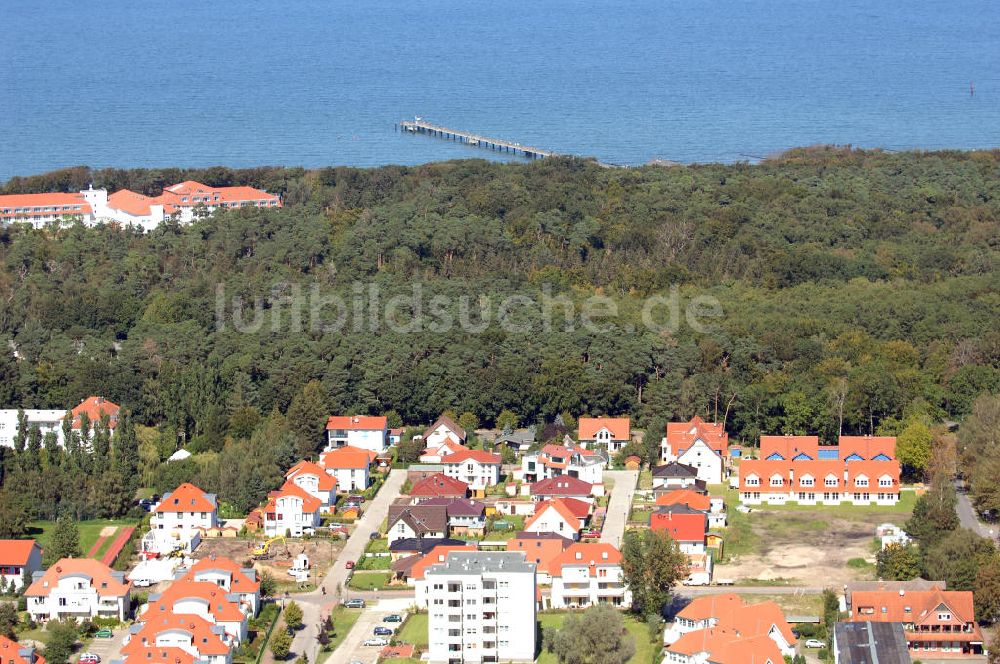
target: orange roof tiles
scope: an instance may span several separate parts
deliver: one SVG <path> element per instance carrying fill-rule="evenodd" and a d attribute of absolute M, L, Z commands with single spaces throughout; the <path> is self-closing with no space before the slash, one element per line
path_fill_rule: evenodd
<path fill-rule="evenodd" d="M 137 655 L 144 652 L 151 646 L 155 646 L 157 636 L 164 632 L 182 632 L 188 634 L 192 641 L 191 646 L 202 655 L 227 655 L 230 649 L 221 636 L 213 630 L 214 625 L 200 616 L 192 614 L 183 614 L 165 613 L 156 616 L 154 619 L 143 622 L 139 631 L 132 635 L 129 643 L 121 647 L 121 654 L 128 656 Z"/>
<path fill-rule="evenodd" d="M 564 550 L 561 554 L 550 560 L 547 568 L 551 576 L 556 577 L 561 576 L 564 567 L 587 566 L 589 576 L 597 576 L 597 569 L 602 566 L 620 565 L 622 560 L 621 552 L 614 546 L 608 543 L 573 543 Z"/>
<path fill-rule="evenodd" d="M 319 465 L 326 469 L 359 469 L 368 467 L 377 459 L 377 454 L 373 451 L 351 446 L 345 446 L 324 452 L 320 456 Z"/>
<path fill-rule="evenodd" d="M 177 512 L 211 512 L 216 510 L 216 504 L 206 493 L 196 486 L 190 483 L 183 483 L 172 492 L 165 494 L 154 511 L 158 513 Z"/>
<path fill-rule="evenodd" d="M 322 503 L 319 499 L 313 496 L 297 485 L 292 480 L 287 480 L 277 491 L 273 491 L 268 494 L 268 499 L 266 511 L 270 511 L 276 508 L 277 501 L 283 498 L 292 497 L 300 499 L 302 503 L 301 513 L 314 513 L 320 510 Z"/>
<path fill-rule="evenodd" d="M 285 477 L 293 481 L 297 477 L 312 475 L 317 477 L 318 482 L 317 484 L 319 491 L 330 491 L 335 489 L 337 484 L 336 478 L 326 472 L 320 465 L 308 460 L 302 460 L 295 464 L 286 472 Z"/>
<path fill-rule="evenodd" d="M 382 430 L 387 429 L 387 418 L 383 416 L 329 416 L 326 427 L 327 430 L 355 430 L 359 431 Z"/>
<path fill-rule="evenodd" d="M 740 490 L 766 493 L 784 493 L 798 490 L 849 492 L 860 491 L 872 493 L 899 493 L 899 480 L 900 470 L 898 461 L 875 461 L 805 460 L 792 461 L 786 460 L 746 459 L 742 462 L 740 468 Z M 776 476 L 782 477 L 782 485 L 771 486 L 771 479 Z M 868 479 L 867 486 L 857 485 L 857 480 L 861 475 Z M 759 479 L 759 485 L 747 483 L 753 476 Z M 887 478 L 890 483 L 884 487 L 879 484 L 881 478 Z M 812 477 L 813 485 L 801 483 L 807 477 Z M 836 484 L 825 484 L 828 478 L 832 481 L 836 478 Z"/>
<path fill-rule="evenodd" d="M 31 646 L 20 644 L 3 635 L 0 635 L 0 660 L 5 664 L 45 664 L 45 659 Z M 21 655 L 22 651 L 30 651 L 29 656 Z"/>
<path fill-rule="evenodd" d="M 630 418 L 625 417 L 621 418 L 601 417 L 580 417 L 578 421 L 578 440 L 594 440 L 598 432 L 602 429 L 607 429 L 611 434 L 614 441 L 628 441 L 630 438 Z"/>
<path fill-rule="evenodd" d="M 697 493 L 688 489 L 679 489 L 657 496 L 656 501 L 656 505 L 661 506 L 668 506 L 676 504 L 682 504 L 697 510 L 708 511 L 710 508 L 710 497 Z"/>
<path fill-rule="evenodd" d="M 63 558 L 48 568 L 42 577 L 34 581 L 28 588 L 24 595 L 35 597 L 48 596 L 51 590 L 57 586 L 60 579 L 68 576 L 79 575 L 89 577 L 91 586 L 97 590 L 99 596 L 106 596 L 119 597 L 127 594 L 132 584 L 125 580 L 123 573 L 117 573 L 121 580 L 115 576 L 112 569 L 99 561 L 87 558 Z"/>
<path fill-rule="evenodd" d="M 33 539 L 27 539 L 23 540 L 0 540 L 0 567 L 7 566 L 25 566 L 28 562 L 33 549 L 37 548 L 37 542 Z"/>
<path fill-rule="evenodd" d="M 539 571 L 547 571 L 552 561 L 560 555 L 573 540 L 561 537 L 549 539 L 533 538 L 516 536 L 507 542 L 507 551 L 523 551 L 526 555 L 527 562 L 534 562 L 538 567 Z"/>
<path fill-rule="evenodd" d="M 174 582 L 154 601 L 150 601 L 148 610 L 139 617 L 139 622 L 146 622 L 160 616 L 174 612 L 174 604 L 182 600 L 194 598 L 204 600 L 207 604 L 207 610 L 214 618 L 216 622 L 242 622 L 246 615 L 240 608 L 238 603 L 227 598 L 228 592 L 214 583 L 207 581 L 196 581 L 191 579 L 183 578 Z"/>
<path fill-rule="evenodd" d="M 249 577 L 235 561 L 225 557 L 211 557 L 198 560 L 183 578 L 194 580 L 198 574 L 214 570 L 230 573 L 231 583 L 230 589 L 234 592 L 243 593 L 254 593 L 259 591 L 259 582 Z"/>
<path fill-rule="evenodd" d="M 769 635 L 772 628 L 777 628 L 786 642 L 791 645 L 795 643 L 796 639 L 779 606 L 773 601 L 747 605 L 733 592 L 696 598 L 678 613 L 676 617 L 698 622 L 714 619 L 713 626 L 686 633 L 668 647 L 668 651 L 688 655 L 704 652 L 710 653 L 708 660 L 722 664 L 759 664 L 768 660 L 775 664 L 783 662 L 781 651 Z"/>
<path fill-rule="evenodd" d="M 759 455 L 760 459 L 765 459 L 775 453 L 779 454 L 786 460 L 790 460 L 795 456 L 801 453 L 806 454 L 814 460 L 818 459 L 819 436 L 797 436 L 787 435 L 783 436 L 771 435 L 763 435 L 760 440 L 760 450 Z"/>
<path fill-rule="evenodd" d="M 75 430 L 81 426 L 82 416 L 85 412 L 92 425 L 97 422 L 106 414 L 109 418 L 109 425 L 112 429 L 116 427 L 120 410 L 120 407 L 116 404 L 98 396 L 91 396 L 72 409 L 71 413 L 72 417 L 72 425 Z"/>
<path fill-rule="evenodd" d="M 896 459 L 896 437 L 890 436 L 840 436 L 839 441 L 839 457 L 843 459 L 855 453 L 868 461 L 881 454 L 892 459 Z"/>
<path fill-rule="evenodd" d="M 449 553 L 455 551 L 461 551 L 476 550 L 476 546 L 472 543 L 463 546 L 455 545 L 442 545 L 436 546 L 421 557 L 411 568 L 410 577 L 414 579 L 423 579 L 427 568 L 433 565 L 440 564 L 446 561 Z"/>
<path fill-rule="evenodd" d="M 196 660 L 194 655 L 178 647 L 163 647 L 148 646 L 144 647 L 137 647 L 133 652 L 132 656 L 136 662 L 140 661 L 149 664 L 194 664 Z"/>
<path fill-rule="evenodd" d="M 189 207 L 201 204 L 208 206 L 216 206 L 234 203 L 249 202 L 253 203 L 262 202 L 273 203 L 276 207 L 281 205 L 280 197 L 249 186 L 211 187 L 198 182 L 189 180 L 166 187 L 158 200 L 181 207 Z"/>
<path fill-rule="evenodd" d="M 408 495 L 416 497 L 466 497 L 468 490 L 468 485 L 464 482 L 455 478 L 450 477 L 442 473 L 436 473 L 414 483 Z"/>
<path fill-rule="evenodd" d="M 581 520 L 586 518 L 586 514 L 582 516 L 578 516 L 563 499 L 554 499 L 542 502 L 536 507 L 534 515 L 529 518 L 524 525 L 525 530 L 529 529 L 533 524 L 540 520 L 545 513 L 550 510 L 555 510 L 568 525 L 575 530 L 579 530 Z"/>
<path fill-rule="evenodd" d="M 686 507 L 682 505 L 664 507 L 650 515 L 650 528 L 655 531 L 663 530 L 674 540 L 678 542 L 704 542 L 707 529 L 707 515 L 701 512 L 688 512 Z"/>
<path fill-rule="evenodd" d="M 123 189 L 113 193 L 108 196 L 108 207 L 112 209 L 120 210 L 134 216 L 147 216 L 151 214 L 151 205 L 165 205 L 162 201 L 127 189 Z M 163 210 L 166 212 L 171 212 L 175 211 L 174 206 L 170 205 L 171 210 Z"/>
<path fill-rule="evenodd" d="M 965 623 L 975 622 L 975 616 L 973 595 L 972 591 L 946 591 L 936 588 L 926 591 L 853 591 L 851 604 L 853 613 L 851 621 L 901 622 L 919 624 L 934 624 L 937 620 L 937 608 L 943 604 L 947 607 L 958 622 Z M 864 608 L 873 608 L 873 613 L 863 613 Z"/>
<path fill-rule="evenodd" d="M 45 215 L 66 214 L 71 215 L 88 214 L 92 213 L 92 208 L 81 193 L 38 193 L 29 194 L 0 195 L 0 218 L 14 218 L 29 215 Z"/>
<path fill-rule="evenodd" d="M 743 605 L 743 601 L 736 593 L 721 593 L 705 596 L 695 597 L 682 609 L 677 613 L 677 617 L 697 622 L 731 612 L 733 609 Z"/>
<path fill-rule="evenodd" d="M 441 463 L 448 464 L 460 463 L 471 460 L 481 464 L 490 465 L 500 465 L 502 460 L 500 455 L 487 452 L 483 450 L 473 450 L 466 449 L 450 454 L 442 458 Z"/>
<path fill-rule="evenodd" d="M 666 435 L 667 441 L 676 453 L 689 448 L 696 440 L 700 439 L 713 450 L 727 457 L 729 453 L 728 442 L 728 434 L 721 423 L 707 423 L 697 415 L 687 422 L 671 422 L 666 425 Z"/>

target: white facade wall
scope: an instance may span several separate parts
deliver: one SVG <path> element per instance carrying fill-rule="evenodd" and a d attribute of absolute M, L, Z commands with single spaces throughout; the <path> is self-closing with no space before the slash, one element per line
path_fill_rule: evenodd
<path fill-rule="evenodd" d="M 682 464 L 695 467 L 698 471 L 697 478 L 711 484 L 719 484 L 723 482 L 724 466 L 723 459 L 701 440 L 696 440 L 694 444 L 678 457 L 678 462 Z"/>
<path fill-rule="evenodd" d="M 332 429 L 327 431 L 327 450 L 347 445 L 380 453 L 386 452 L 387 446 L 387 430 L 336 430 Z"/>
<path fill-rule="evenodd" d="M 215 527 L 218 523 L 216 509 L 208 512 L 179 512 L 167 511 L 154 513 L 151 519 L 151 526 L 156 529 L 179 533 L 183 537 L 191 535 L 193 531 Z"/>
<path fill-rule="evenodd" d="M 323 507 L 328 507 L 333 501 L 332 491 L 319 489 L 319 478 L 312 474 L 299 474 L 292 478 L 293 483 L 314 497 L 321 501 Z"/>
<path fill-rule="evenodd" d="M 590 561 L 583 561 L 580 566 L 563 565 L 562 575 L 551 579 L 551 607 L 556 609 L 563 608 L 580 608 L 605 603 L 615 606 L 627 607 L 631 605 L 631 594 L 625 584 L 622 570 L 619 564 L 598 565 L 595 576 L 590 575 L 587 565 Z"/>
<path fill-rule="evenodd" d="M 285 535 L 286 531 L 293 537 L 302 537 L 304 528 L 317 528 L 320 524 L 319 512 L 303 512 L 303 500 L 297 496 L 282 496 L 276 499 L 274 511 L 275 515 L 275 520 L 269 520 L 265 509 L 264 532 L 267 537 L 274 537 L 280 535 Z"/>
<path fill-rule="evenodd" d="M 326 471 L 337 479 L 337 490 L 341 493 L 358 490 L 365 490 L 369 484 L 369 471 L 367 467 L 358 469 L 344 468 L 328 468 Z"/>
<path fill-rule="evenodd" d="M 525 532 L 542 533 L 554 533 L 575 540 L 579 539 L 579 529 L 576 524 L 568 522 L 556 509 L 549 507 L 530 524 L 525 527 Z"/>
<path fill-rule="evenodd" d="M 92 587 L 90 577 L 82 574 L 67 574 L 62 577 L 54 587 L 50 587 L 48 595 L 27 598 L 27 609 L 32 618 L 37 621 L 63 618 L 84 619 L 98 616 L 115 617 L 122 621 L 126 618 L 130 609 L 130 594 L 119 597 L 99 595 L 98 589 Z"/>
<path fill-rule="evenodd" d="M 471 458 L 461 462 L 444 464 L 444 471 L 446 475 L 460 480 L 468 484 L 471 490 L 484 490 L 499 483 L 500 473 L 500 464 L 483 464 Z"/>
<path fill-rule="evenodd" d="M 37 546 L 32 548 L 28 561 L 24 567 L 16 566 L 0 566 L 0 577 L 9 588 L 12 581 L 15 588 L 20 589 L 23 585 L 23 579 L 24 569 L 27 568 L 29 575 L 42 569 L 42 565 L 40 549 Z"/>
<path fill-rule="evenodd" d="M 442 424 L 425 437 L 425 447 L 431 447 L 438 446 L 447 441 L 461 444 L 462 441 L 457 434 L 452 431 L 446 426 Z"/>
<path fill-rule="evenodd" d="M 228 621 L 218 621 L 212 613 L 208 601 L 199 597 L 193 597 L 175 601 L 172 608 L 175 614 L 196 615 L 213 624 L 217 624 L 225 629 L 227 634 L 234 638 L 238 642 L 245 641 L 247 634 L 247 619 L 240 622 Z"/>
<path fill-rule="evenodd" d="M 44 439 L 45 435 L 50 432 L 55 433 L 59 445 L 64 446 L 64 439 L 62 429 L 62 422 L 67 413 L 67 410 L 43 409 L 24 410 L 30 428 L 37 425 Z M 0 414 L 0 447 L 14 448 L 14 439 L 18 430 L 18 409 L 1 409 Z"/>
<path fill-rule="evenodd" d="M 204 569 L 192 574 L 195 581 L 207 581 L 215 584 L 229 592 L 234 592 L 232 588 L 232 574 L 226 570 L 220 569 L 216 570 L 212 569 Z M 239 597 L 239 601 L 250 606 L 252 615 L 257 615 L 260 607 L 260 599 L 259 592 L 253 593 L 236 593 Z"/>

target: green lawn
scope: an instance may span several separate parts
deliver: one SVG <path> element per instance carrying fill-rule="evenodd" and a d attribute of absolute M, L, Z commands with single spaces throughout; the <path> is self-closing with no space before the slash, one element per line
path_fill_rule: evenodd
<path fill-rule="evenodd" d="M 386 538 L 379 538 L 381 539 L 370 540 L 366 546 L 365 553 L 385 553 L 389 552 L 388 544 Z"/>
<path fill-rule="evenodd" d="M 629 660 L 629 664 L 651 664 L 662 646 L 660 642 L 653 642 L 649 640 L 649 631 L 647 625 L 631 615 L 625 615 L 625 626 L 635 639 L 636 654 Z M 542 632 L 549 627 L 560 628 L 569 612 L 547 612 L 539 614 L 539 620 Z M 536 664 L 559 664 L 554 654 L 548 652 L 543 647 Z"/>
<path fill-rule="evenodd" d="M 391 577 L 391 572 L 376 572 L 356 571 L 351 577 L 348 587 L 351 589 L 361 591 L 393 589 L 387 585 Z M 407 588 L 404 586 L 397 586 L 401 590 Z"/>
<path fill-rule="evenodd" d="M 357 569 L 364 570 L 389 570 L 391 566 L 392 561 L 390 556 L 373 556 L 365 555 L 359 562 Z"/>
<path fill-rule="evenodd" d="M 428 614 L 424 612 L 409 615 L 403 625 L 396 633 L 396 639 L 401 642 L 415 645 L 418 650 L 427 648 L 428 644 Z"/>
<path fill-rule="evenodd" d="M 784 595 L 770 595 L 743 593 L 741 597 L 746 603 L 751 604 L 772 601 L 778 604 L 783 610 L 786 615 L 822 615 L 823 607 L 822 594 Z"/>
<path fill-rule="evenodd" d="M 883 514 L 889 517 L 911 514 L 916 501 L 916 491 L 902 491 L 898 502 L 891 506 L 861 505 L 844 504 L 835 506 L 786 504 L 782 505 L 766 505 L 752 506 L 754 511 L 802 511 L 825 512 L 831 515 L 850 520 L 859 518 L 866 519 L 871 516 Z M 732 490 L 737 496 L 738 503 L 738 492 Z M 727 497 L 727 506 L 729 502 Z"/>
<path fill-rule="evenodd" d="M 80 534 L 80 549 L 85 556 L 97 540 L 102 529 L 108 526 L 114 526 L 118 527 L 131 525 L 135 525 L 139 521 L 132 519 L 120 519 L 118 520 L 93 520 L 77 522 L 77 526 Z M 44 549 L 48 546 L 52 531 L 55 525 L 55 521 L 33 521 L 28 524 L 26 536 L 36 539 L 40 547 Z M 110 537 L 101 548 L 106 550 L 115 537 Z"/>
<path fill-rule="evenodd" d="M 362 610 L 352 609 L 348 609 L 342 606 L 337 606 L 332 611 L 331 616 L 334 627 L 334 634 L 332 635 L 329 647 L 331 651 L 335 650 L 344 639 L 362 614 Z"/>

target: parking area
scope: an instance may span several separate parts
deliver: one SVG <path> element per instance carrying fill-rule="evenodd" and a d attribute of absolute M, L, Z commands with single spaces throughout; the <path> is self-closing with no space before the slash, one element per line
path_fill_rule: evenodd
<path fill-rule="evenodd" d="M 373 631 L 376 626 L 383 626 L 391 628 L 395 631 L 403 623 L 387 623 L 383 622 L 384 617 L 390 614 L 399 614 L 405 619 L 407 611 L 411 609 L 412 603 L 412 598 L 390 599 L 380 600 L 376 603 L 369 603 L 358 620 L 339 647 L 333 652 L 326 664 L 348 664 L 352 662 L 359 661 L 365 664 L 374 664 L 377 660 L 382 648 L 375 646 L 366 646 L 362 645 L 364 641 L 374 637 Z M 386 641 L 390 640 L 392 636 L 385 636 Z"/>
<path fill-rule="evenodd" d="M 106 664 L 117 659 L 121 659 L 120 651 L 123 646 L 125 638 L 128 632 L 128 625 L 122 625 L 113 629 L 113 634 L 112 638 L 93 638 L 91 642 L 81 649 L 80 654 L 86 652 L 93 653 L 99 656 L 102 664 Z"/>

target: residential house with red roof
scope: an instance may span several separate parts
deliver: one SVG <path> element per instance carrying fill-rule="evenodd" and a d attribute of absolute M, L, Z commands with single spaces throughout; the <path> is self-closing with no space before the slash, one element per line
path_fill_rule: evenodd
<path fill-rule="evenodd" d="M 249 606 L 251 615 L 257 615 L 260 608 L 260 585 L 256 571 L 253 567 L 243 568 L 229 558 L 213 556 L 199 560 L 187 570 L 178 575 L 180 579 L 195 581 L 205 581 L 210 582 L 237 596 L 241 605 Z"/>
<path fill-rule="evenodd" d="M 144 661 L 168 664 L 156 656 L 158 650 L 166 650 L 177 649 L 194 658 L 195 661 L 207 664 L 231 664 L 233 651 L 236 645 L 235 641 L 227 635 L 224 627 L 213 623 L 198 615 L 167 613 L 148 621 L 134 623 L 129 629 L 120 651 L 126 663 L 137 664 Z"/>
<path fill-rule="evenodd" d="M 78 431 L 82 429 L 84 418 L 86 414 L 90 429 L 99 422 L 107 415 L 109 428 L 113 430 L 117 426 L 120 410 L 120 406 L 100 396 L 90 396 L 71 410 L 72 428 Z"/>
<path fill-rule="evenodd" d="M 386 531 L 387 541 L 390 546 L 397 540 L 412 539 L 439 539 L 447 537 L 449 533 L 447 507 L 443 505 L 416 505 L 394 504 L 389 506 Z"/>
<path fill-rule="evenodd" d="M 441 463 L 447 476 L 460 480 L 466 483 L 474 496 L 483 497 L 487 488 L 499 484 L 502 461 L 500 455 L 480 450 L 467 450 L 444 456 Z"/>
<path fill-rule="evenodd" d="M 144 550 L 155 550 L 162 554 L 179 548 L 189 553 L 197 547 L 204 531 L 218 525 L 218 508 L 216 495 L 205 492 L 191 483 L 183 483 L 173 491 L 165 494 L 154 508 L 151 520 L 151 530 L 144 539 Z M 147 537 L 149 541 L 149 548 L 146 542 Z"/>
<path fill-rule="evenodd" d="M 468 449 L 462 444 L 447 438 L 444 440 L 427 446 L 422 452 L 418 459 L 421 463 L 436 464 L 441 462 L 443 458 L 451 454 L 468 451 Z"/>
<path fill-rule="evenodd" d="M 697 479 L 710 484 L 721 484 L 727 475 L 730 465 L 730 454 L 728 436 L 721 423 L 708 423 L 697 415 L 687 422 L 671 422 L 666 425 L 666 434 L 661 441 L 661 462 L 666 463 L 676 462 L 697 469 Z"/>
<path fill-rule="evenodd" d="M 263 531 L 268 538 L 281 535 L 300 537 L 308 530 L 312 531 L 321 524 L 320 515 L 322 504 L 320 500 L 310 494 L 292 481 L 285 482 L 279 490 L 270 492 L 263 513 Z"/>
<path fill-rule="evenodd" d="M 341 446 L 321 453 L 318 465 L 337 480 L 337 490 L 342 493 L 359 490 L 365 490 L 370 484 L 371 470 L 377 458 L 377 453 L 371 450 L 352 446 Z"/>
<path fill-rule="evenodd" d="M 31 585 L 25 592 L 27 600 L 27 609 L 33 620 L 40 621 L 65 618 L 81 620 L 97 617 L 113 617 L 124 621 L 131 613 L 131 583 L 125 579 L 125 573 L 113 570 L 99 561 L 85 558 L 63 558 L 43 572 L 35 571 Z"/>
<path fill-rule="evenodd" d="M 593 502 L 594 485 L 579 479 L 568 476 L 561 476 L 538 481 L 528 485 L 528 492 L 536 501 L 549 500 L 553 498 L 574 498 L 588 502 Z"/>
<path fill-rule="evenodd" d="M 136 618 L 137 622 L 150 622 L 173 614 L 184 615 L 196 615 L 211 623 L 223 627 L 229 644 L 239 644 L 247 638 L 249 618 L 252 614 L 252 606 L 241 601 L 238 594 L 229 592 L 212 582 L 181 579 L 170 584 L 164 592 L 150 595 L 149 600 Z"/>
<path fill-rule="evenodd" d="M 604 446 L 611 457 L 619 451 L 631 440 L 630 418 L 624 417 L 615 418 L 609 417 L 579 417 L 578 422 L 578 434 L 577 439 L 583 446 Z"/>
<path fill-rule="evenodd" d="M 427 448 L 435 448 L 446 442 L 456 443 L 463 446 L 467 439 L 467 431 L 443 413 L 428 429 L 423 432 L 422 436 Z"/>
<path fill-rule="evenodd" d="M 551 585 L 551 579 L 549 570 L 550 563 L 575 542 L 572 538 L 548 532 L 534 532 L 520 531 L 513 538 L 507 541 L 507 551 L 524 551 L 527 562 L 536 563 L 537 580 L 540 585 Z"/>
<path fill-rule="evenodd" d="M 468 494 L 468 485 L 461 480 L 448 476 L 443 473 L 436 473 L 414 483 L 408 494 L 417 502 L 424 499 L 433 498 L 465 498 Z"/>
<path fill-rule="evenodd" d="M 524 531 L 528 533 L 553 533 L 575 540 L 579 539 L 579 534 L 585 525 L 590 513 L 590 504 L 585 502 L 569 498 L 556 498 L 538 504 L 534 515 L 527 520 L 524 525 Z"/>
<path fill-rule="evenodd" d="M 845 503 L 859 505 L 892 505 L 898 503 L 900 488 L 900 466 L 898 461 L 854 461 L 819 459 L 814 460 L 794 459 L 746 459 L 741 462 L 739 487 L 741 501 L 745 504 L 783 504 L 787 503 L 837 505 Z"/>
<path fill-rule="evenodd" d="M 784 656 L 793 656 L 797 640 L 780 607 L 772 601 L 747 604 L 734 592 L 697 597 L 677 613 L 674 621 L 665 632 L 666 657 L 663 661 L 679 664 L 701 664 L 705 662 L 718 662 L 722 664 L 748 664 L 753 661 L 762 664 L 781 664 Z"/>
<path fill-rule="evenodd" d="M 895 461 L 896 438 L 891 436 L 840 436 L 837 445 L 821 445 L 818 436 L 792 435 L 761 435 L 759 457 L 763 460 L 824 460 L 859 461 Z"/>
<path fill-rule="evenodd" d="M 19 589 L 23 586 L 26 574 L 29 580 L 34 573 L 42 569 L 42 550 L 34 539 L 26 539 L 24 540 L 0 540 L 0 578 L 3 582 L 5 588 Z"/>
<path fill-rule="evenodd" d="M 45 658 L 37 651 L 33 645 L 23 645 L 14 641 L 6 636 L 0 634 L 0 660 L 5 664 L 45 664 Z"/>
<path fill-rule="evenodd" d="M 385 452 L 388 444 L 388 425 L 386 416 L 353 416 L 332 416 L 328 418 L 326 429 L 328 450 L 346 446 L 373 451 L 378 454 Z"/>
<path fill-rule="evenodd" d="M 969 591 L 948 591 L 934 587 L 928 590 L 890 590 L 856 591 L 851 594 L 851 609 L 850 622 L 890 622 L 902 624 L 907 646 L 913 659 L 949 659 L 975 655 L 978 660 L 984 651 L 984 636 L 976 620 L 973 593 Z"/>
<path fill-rule="evenodd" d="M 708 529 L 706 512 L 688 507 L 682 504 L 675 504 L 670 506 L 658 507 L 650 516 L 650 528 L 655 531 L 666 531 L 673 540 L 677 542 L 681 551 L 687 554 L 705 554 L 705 540 Z"/>
<path fill-rule="evenodd" d="M 337 484 L 336 477 L 326 472 L 324 468 L 318 464 L 307 460 L 302 460 L 291 467 L 285 474 L 286 479 L 305 491 L 310 495 L 319 500 L 323 511 L 329 511 L 335 501 Z"/>
<path fill-rule="evenodd" d="M 630 608 L 632 599 L 624 579 L 621 554 L 617 548 L 607 543 L 573 543 L 548 563 L 547 570 L 551 580 L 550 609 L 579 608 L 602 604 L 609 604 L 616 607 Z"/>
<path fill-rule="evenodd" d="M 575 477 L 591 484 L 603 484 L 603 469 L 607 461 L 598 451 L 577 446 L 548 444 L 535 454 L 524 454 L 521 459 L 521 475 L 524 482 L 532 483 L 540 480 L 563 476 Z"/>
<path fill-rule="evenodd" d="M 724 501 L 723 497 L 713 497 L 688 489 L 675 489 L 677 490 L 656 494 L 655 505 L 665 507 L 675 505 L 683 505 L 704 512 L 707 516 L 709 528 L 721 528 L 726 526 L 726 518 Z"/>
<path fill-rule="evenodd" d="M 0 195 L 0 224 L 15 223 L 26 223 L 35 228 L 43 228 L 52 223 L 68 221 L 72 223 L 79 222 L 90 225 L 94 222 L 93 208 L 82 193 L 34 193 L 30 194 L 22 194 Z"/>

